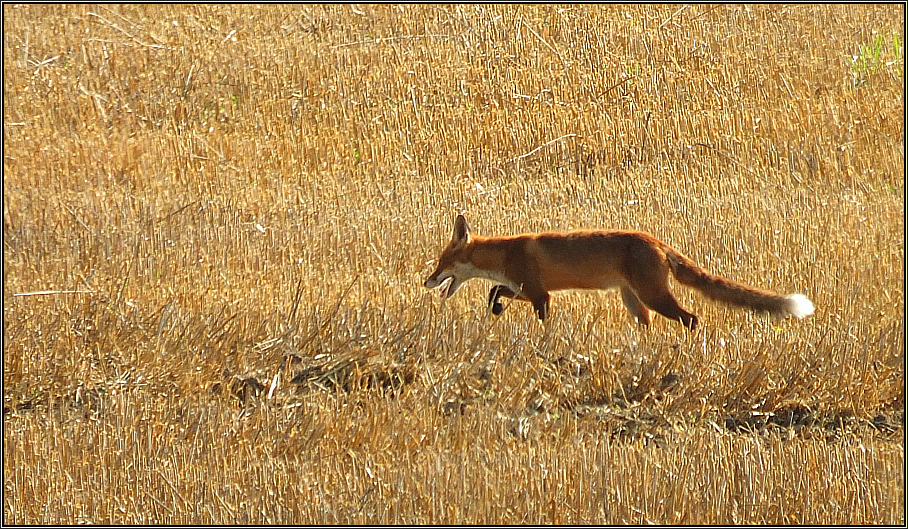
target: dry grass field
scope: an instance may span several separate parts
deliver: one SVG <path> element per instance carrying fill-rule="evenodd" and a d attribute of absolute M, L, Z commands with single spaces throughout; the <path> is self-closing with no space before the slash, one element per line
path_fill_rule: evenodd
<path fill-rule="evenodd" d="M 905 338 L 904 9 L 899 5 L 607 6 L 381 5 L 205 6 L 3 5 L 3 522 L 9 524 L 316 524 L 624 523 L 905 524 Z M 680 303 L 702 319 L 697 332 L 657 316 L 648 331 L 634 325 L 615 292 L 556 293 L 549 320 L 540 324 L 529 305 L 515 302 L 494 318 L 484 302 L 491 283 L 475 280 L 447 301 L 422 286 L 460 213 L 484 235 L 581 228 L 637 229 L 654 234 L 715 273 L 765 289 L 806 294 L 818 309 L 808 320 L 779 320 L 715 304 L 673 281 Z"/>

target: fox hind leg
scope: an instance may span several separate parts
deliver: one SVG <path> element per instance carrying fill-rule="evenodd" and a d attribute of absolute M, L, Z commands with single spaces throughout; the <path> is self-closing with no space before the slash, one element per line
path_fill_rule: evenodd
<path fill-rule="evenodd" d="M 669 290 L 668 276 L 670 272 L 669 265 L 664 254 L 654 248 L 640 248 L 636 261 L 627 265 L 625 271 L 628 284 L 622 287 L 622 297 L 633 315 L 635 308 L 633 297 L 628 304 L 629 296 L 625 295 L 624 290 L 629 288 L 638 302 L 671 320 L 678 321 L 693 331 L 698 326 L 698 317 L 684 310 Z"/>
<path fill-rule="evenodd" d="M 637 319 L 638 323 L 644 326 L 649 326 L 651 321 L 649 311 L 636 295 L 633 290 L 626 286 L 622 286 L 620 290 L 622 299 L 630 314 Z"/>
<path fill-rule="evenodd" d="M 698 317 L 684 310 L 673 295 L 666 289 L 665 292 L 653 295 L 643 295 L 643 293 L 638 293 L 642 302 L 650 308 L 670 320 L 679 321 L 691 330 L 695 330 L 698 324 Z"/>

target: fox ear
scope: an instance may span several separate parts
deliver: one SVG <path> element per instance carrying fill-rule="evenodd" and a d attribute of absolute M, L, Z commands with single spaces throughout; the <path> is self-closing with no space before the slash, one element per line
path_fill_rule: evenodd
<path fill-rule="evenodd" d="M 455 221 L 454 230 L 453 241 L 457 242 L 465 240 L 469 238 L 470 229 L 463 215 L 458 215 Z"/>

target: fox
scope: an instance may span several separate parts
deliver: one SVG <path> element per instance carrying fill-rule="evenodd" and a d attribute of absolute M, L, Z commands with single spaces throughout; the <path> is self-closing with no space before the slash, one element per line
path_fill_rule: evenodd
<path fill-rule="evenodd" d="M 456 215 L 452 239 L 439 256 L 437 268 L 422 284 L 429 289 L 440 288 L 440 296 L 448 299 L 468 280 L 479 277 L 497 283 L 489 292 L 488 305 L 495 316 L 504 311 L 500 299 L 509 298 L 531 303 L 539 320 L 545 320 L 550 312 L 550 292 L 566 290 L 619 290 L 623 302 L 630 314 L 643 328 L 651 324 L 650 309 L 692 331 L 698 327 L 699 317 L 683 309 L 669 290 L 668 279 L 670 273 L 679 282 L 695 289 L 713 300 L 759 312 L 768 312 L 777 317 L 793 316 L 802 319 L 814 313 L 814 304 L 805 296 L 797 293 L 785 295 L 752 287 L 709 273 L 679 251 L 651 235 L 640 231 L 610 230 L 578 230 L 566 232 L 527 233 L 514 236 L 483 236 L 473 233 L 463 215 Z"/>

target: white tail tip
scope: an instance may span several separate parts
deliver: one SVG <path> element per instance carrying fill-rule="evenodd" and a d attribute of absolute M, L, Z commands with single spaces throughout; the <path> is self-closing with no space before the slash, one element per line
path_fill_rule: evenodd
<path fill-rule="evenodd" d="M 813 314 L 815 310 L 813 303 L 805 296 L 800 294 L 791 294 L 786 296 L 788 300 L 787 309 L 790 314 L 800 319 L 802 319 Z"/>

